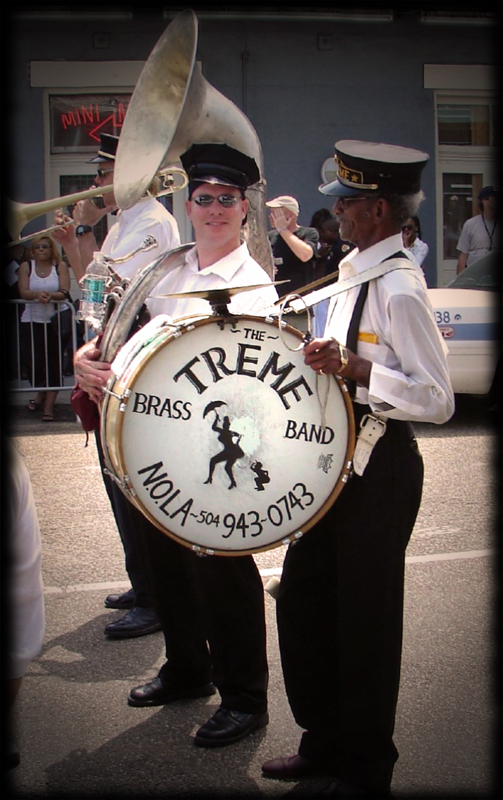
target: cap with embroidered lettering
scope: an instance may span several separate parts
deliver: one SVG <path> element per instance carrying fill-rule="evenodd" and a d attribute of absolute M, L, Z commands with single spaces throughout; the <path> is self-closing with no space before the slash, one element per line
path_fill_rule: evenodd
<path fill-rule="evenodd" d="M 342 140 L 335 143 L 335 158 L 337 165 L 337 180 L 320 186 L 319 191 L 323 194 L 331 196 L 347 197 L 359 195 L 380 196 L 416 194 L 420 189 L 421 174 L 429 158 L 428 154 L 421 151 L 396 145 L 355 140 Z"/>

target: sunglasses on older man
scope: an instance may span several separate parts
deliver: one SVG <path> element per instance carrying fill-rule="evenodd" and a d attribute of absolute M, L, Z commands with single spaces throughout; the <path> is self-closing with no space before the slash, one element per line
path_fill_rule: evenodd
<path fill-rule="evenodd" d="M 343 197 L 335 197 L 335 205 L 339 205 L 345 210 L 355 203 L 360 201 L 367 200 L 371 200 L 371 197 L 362 195 L 363 196 Z"/>

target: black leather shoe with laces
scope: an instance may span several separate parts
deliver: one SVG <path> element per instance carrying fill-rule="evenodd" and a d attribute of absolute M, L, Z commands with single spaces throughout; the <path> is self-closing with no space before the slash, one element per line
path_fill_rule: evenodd
<path fill-rule="evenodd" d="M 106 626 L 103 632 L 110 638 L 133 638 L 154 633 L 161 630 L 161 624 L 154 609 L 152 608 L 135 607 L 128 612 L 124 617 Z"/>
<path fill-rule="evenodd" d="M 194 741 L 196 745 L 204 747 L 212 747 L 225 746 L 241 740 L 255 730 L 267 725 L 269 720 L 268 713 L 251 714 L 227 709 L 221 707 L 197 732 Z"/>
<path fill-rule="evenodd" d="M 133 688 L 130 693 L 128 699 L 128 705 L 138 707 L 145 707 L 158 706 L 171 703 L 177 700 L 203 697 L 207 697 L 216 694 L 216 689 L 212 683 L 208 683 L 189 686 L 183 686 L 172 680 L 163 680 L 159 675 L 151 681 L 143 685 Z"/>
<path fill-rule="evenodd" d="M 126 592 L 121 594 L 111 594 L 106 597 L 104 603 L 106 608 L 126 610 L 134 607 L 135 603 L 135 593 L 133 589 L 131 589 Z"/>

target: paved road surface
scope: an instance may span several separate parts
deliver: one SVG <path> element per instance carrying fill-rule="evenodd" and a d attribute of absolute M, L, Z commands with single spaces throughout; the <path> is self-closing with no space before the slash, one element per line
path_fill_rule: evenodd
<path fill-rule="evenodd" d="M 86 798 L 208 797 L 223 798 L 311 797 L 325 783 L 321 778 L 296 784 L 265 780 L 260 767 L 267 758 L 296 752 L 300 732 L 292 718 L 284 693 L 276 634 L 274 600 L 266 593 L 270 670 L 270 726 L 231 747 L 209 751 L 192 746 L 191 735 L 217 708 L 216 698 L 179 703 L 157 709 L 134 709 L 125 704 L 129 688 L 153 677 L 163 662 L 162 634 L 125 641 L 107 641 L 102 628 L 121 613 L 105 610 L 102 600 L 109 591 L 128 587 L 121 547 L 101 481 L 93 440 L 85 447 L 85 439 L 66 402 L 58 404 L 58 421 L 48 426 L 17 404 L 11 416 L 11 435 L 25 459 L 32 478 L 43 534 L 47 627 L 43 651 L 29 668 L 19 697 L 16 733 L 22 760 L 3 796 Z M 406 617 L 402 682 L 395 739 L 400 752 L 392 788 L 396 797 L 499 797 L 495 770 L 499 725 L 496 631 L 497 536 L 496 519 L 499 472 L 495 469 L 499 439 L 483 400 L 462 397 L 454 419 L 445 426 L 420 425 L 416 428 L 426 467 L 424 500 L 408 552 L 406 584 Z M 265 582 L 280 571 L 285 548 L 281 547 L 256 556 Z"/>

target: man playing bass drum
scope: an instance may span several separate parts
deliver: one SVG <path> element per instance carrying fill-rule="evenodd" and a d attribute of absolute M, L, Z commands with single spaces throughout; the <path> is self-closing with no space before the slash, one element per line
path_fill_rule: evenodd
<path fill-rule="evenodd" d="M 163 533 L 123 497 L 135 519 L 140 539 L 143 543 L 150 590 L 165 638 L 167 662 L 150 682 L 132 689 L 128 699 L 130 705 L 139 707 L 158 706 L 182 699 L 210 696 L 218 688 L 221 700 L 219 709 L 196 733 L 195 744 L 205 747 L 225 746 L 268 724 L 267 701 L 268 674 L 263 584 L 252 556 L 201 557 Z M 271 283 L 267 273 L 251 257 L 240 236 L 249 206 L 244 191 L 261 178 L 254 159 L 223 144 L 194 145 L 180 158 L 189 178 L 189 197 L 185 207 L 194 231 L 196 243 L 181 267 L 175 268 L 156 286 L 155 295 Z M 98 361 L 99 351 L 91 346 L 82 350 L 76 357 L 76 373 L 79 385 L 99 403 L 110 374 L 111 364 Z M 152 315 L 168 314 L 174 319 L 193 314 L 209 315 L 211 306 L 201 298 L 156 298 L 146 301 Z M 235 294 L 229 306 L 231 314 L 262 314 L 278 299 L 273 285 L 268 288 Z"/>

